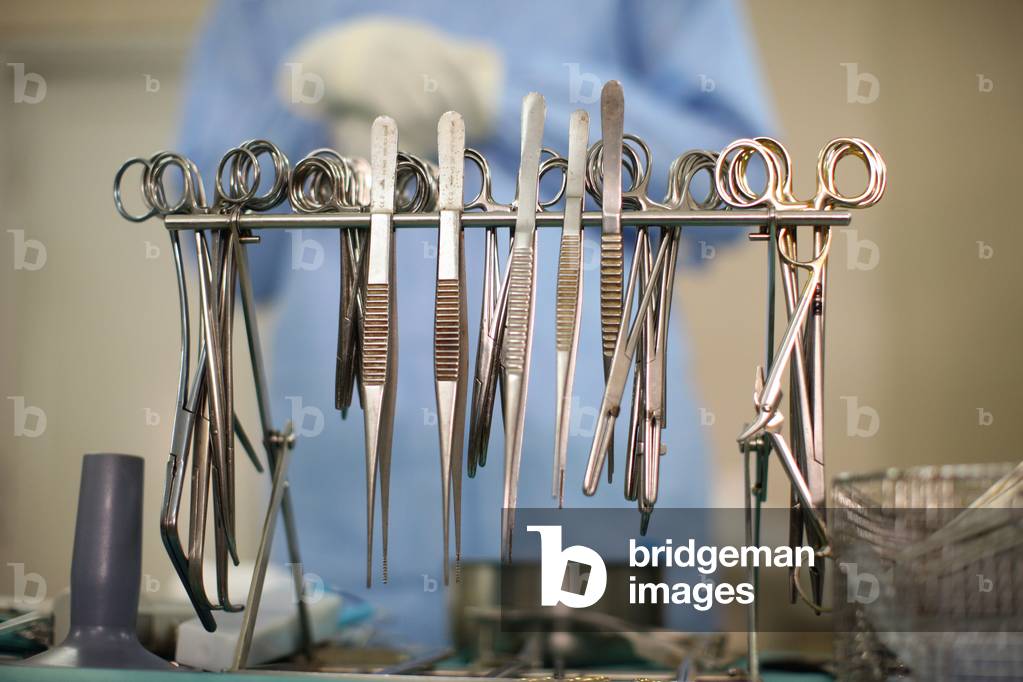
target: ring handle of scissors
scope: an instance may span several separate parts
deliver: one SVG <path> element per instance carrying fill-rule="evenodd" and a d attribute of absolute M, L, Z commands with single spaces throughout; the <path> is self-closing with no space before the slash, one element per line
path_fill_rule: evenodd
<path fill-rule="evenodd" d="M 779 170 L 777 158 L 767 147 L 753 139 L 743 138 L 734 141 L 722 150 L 715 163 L 714 181 L 717 192 L 724 202 L 733 208 L 744 209 L 773 206 L 777 208 L 777 190 L 779 186 Z M 758 193 L 751 188 L 746 172 L 750 160 L 755 157 L 760 157 L 766 170 L 767 176 L 763 191 Z"/>
<path fill-rule="evenodd" d="M 344 184 L 341 167 L 333 160 L 324 156 L 310 155 L 298 162 L 293 170 L 289 187 L 289 201 L 296 210 L 305 213 L 316 213 L 339 209 L 342 204 L 342 196 L 344 192 Z"/>
<path fill-rule="evenodd" d="M 816 193 L 812 199 L 805 201 L 794 198 L 792 191 L 791 158 L 783 145 L 769 136 L 737 140 L 722 151 L 715 168 L 715 182 L 719 193 L 729 205 L 738 208 L 751 208 L 761 206 L 772 206 L 777 209 L 794 208 L 810 208 L 825 209 L 834 207 L 865 208 L 877 202 L 883 194 L 886 184 L 886 167 L 879 153 L 868 143 L 858 138 L 837 138 L 826 145 L 818 155 Z M 863 163 L 867 176 L 866 188 L 857 195 L 846 195 L 837 188 L 837 168 L 842 159 L 851 156 L 857 158 Z M 767 179 L 763 191 L 758 193 L 751 188 L 747 173 L 751 159 L 758 155 L 767 169 Z"/>
<path fill-rule="evenodd" d="M 700 210 L 714 210 L 723 204 L 714 182 L 714 176 L 717 153 L 703 150 L 691 150 L 682 154 L 673 161 L 669 170 L 668 189 L 664 202 L 666 206 L 677 209 Z M 703 199 L 696 199 L 693 190 L 693 183 L 700 172 L 706 172 L 710 180 L 708 192 Z"/>
<path fill-rule="evenodd" d="M 323 156 L 337 161 L 341 169 L 344 180 L 344 190 L 342 208 L 357 210 L 367 210 L 370 202 L 371 170 L 369 162 L 363 158 L 342 156 L 336 151 L 330 148 L 322 148 L 314 151 L 309 155 Z"/>
<path fill-rule="evenodd" d="M 797 206 L 801 203 L 794 196 L 792 190 L 792 161 L 787 149 L 776 139 L 766 136 L 759 136 L 754 139 L 766 148 L 773 156 L 778 174 L 778 180 L 775 199 L 778 207 L 785 205 Z"/>
<path fill-rule="evenodd" d="M 343 156 L 333 149 L 329 148 L 321 148 L 307 154 L 307 158 L 312 157 L 324 159 L 333 164 L 340 174 L 342 183 L 339 208 L 354 209 L 363 209 L 363 203 L 360 199 L 360 191 L 362 184 L 361 171 L 357 160 Z"/>
<path fill-rule="evenodd" d="M 289 189 L 289 201 L 296 210 L 302 212 L 321 212 L 334 208 L 340 203 L 343 190 L 343 182 L 340 169 L 334 160 L 327 157 L 311 154 L 299 161 L 293 169 Z"/>
<path fill-rule="evenodd" d="M 361 209 L 360 196 L 361 178 L 358 176 L 360 172 L 356 164 L 353 160 L 343 156 L 337 155 L 338 163 L 341 170 L 343 184 L 342 188 L 341 207 L 349 209 Z"/>
<path fill-rule="evenodd" d="M 603 151 L 603 140 L 598 140 L 588 149 L 585 182 L 587 193 L 599 204 L 603 204 L 603 171 L 602 167 Z M 622 154 L 623 170 L 627 171 L 630 177 L 630 185 L 622 194 L 624 200 L 626 194 L 636 191 L 638 180 L 645 172 L 635 148 L 625 142 L 623 136 Z M 630 140 L 636 136 L 629 135 Z"/>
<path fill-rule="evenodd" d="M 559 189 L 555 193 L 550 199 L 544 200 L 538 198 L 538 209 L 543 210 L 547 209 L 558 203 L 564 196 L 567 185 L 567 159 L 560 156 L 552 149 L 545 147 L 541 151 L 541 156 L 546 155 L 547 158 L 543 159 L 539 167 L 538 178 L 538 183 L 542 183 L 543 178 L 550 172 L 559 170 L 561 180 Z"/>
<path fill-rule="evenodd" d="M 149 161 L 142 157 L 134 157 L 124 162 L 116 172 L 113 183 L 113 197 L 116 210 L 123 218 L 131 222 L 141 223 L 157 215 L 158 209 L 149 201 L 145 191 L 146 179 L 150 170 Z M 148 208 L 146 212 L 137 215 L 129 212 L 123 203 L 121 187 L 125 172 L 134 165 L 142 165 L 142 176 L 140 180 L 140 188 L 143 199 Z"/>
<path fill-rule="evenodd" d="M 639 210 L 662 209 L 668 208 L 667 206 L 650 198 L 648 189 L 652 171 L 652 154 L 648 145 L 642 138 L 627 132 L 623 137 L 623 158 L 631 157 L 634 161 L 635 171 L 631 186 L 622 193 L 623 205 Z"/>
<path fill-rule="evenodd" d="M 495 212 L 510 211 L 514 209 L 514 204 L 502 204 L 495 201 L 492 191 L 492 175 L 487 160 L 478 150 L 466 147 L 464 155 L 466 160 L 475 166 L 480 174 L 480 188 L 476 195 L 469 201 L 464 204 L 463 211 L 479 210 L 486 212 Z"/>
<path fill-rule="evenodd" d="M 144 193 L 148 203 L 156 209 L 158 215 L 167 215 L 178 213 L 202 211 L 204 202 L 203 184 L 198 169 L 192 161 L 181 154 L 165 151 L 152 156 L 149 161 L 149 170 L 144 179 Z M 181 174 L 182 184 L 180 199 L 174 205 L 168 202 L 164 177 L 168 168 L 177 168 Z"/>
<path fill-rule="evenodd" d="M 784 208 L 807 207 L 812 202 L 800 202 L 792 195 L 791 184 L 791 158 L 783 145 L 773 138 L 763 136 L 752 139 L 753 144 L 735 145 L 740 150 L 728 164 L 727 179 L 729 194 L 733 201 L 761 206 L 769 206 L 779 209 Z M 752 158 L 759 155 L 768 171 L 768 177 L 763 193 L 759 194 L 752 189 L 748 176 L 749 163 Z M 729 200 L 731 205 L 737 205 Z"/>
<path fill-rule="evenodd" d="M 221 159 L 216 170 L 214 190 L 214 208 L 225 206 L 245 205 L 254 199 L 261 181 L 262 170 L 255 153 L 243 145 L 228 150 Z M 224 172 L 229 168 L 228 190 L 223 187 Z M 245 164 L 235 159 L 246 159 Z"/>
<path fill-rule="evenodd" d="M 337 166 L 340 172 L 341 178 L 341 195 L 339 198 L 339 208 L 350 210 L 360 210 L 364 207 L 360 200 L 360 189 L 362 185 L 362 180 L 359 175 L 360 172 L 352 160 L 345 157 L 339 157 L 340 159 Z"/>
<path fill-rule="evenodd" d="M 836 138 L 827 144 L 819 153 L 817 171 L 818 188 L 815 203 L 825 206 L 836 206 L 850 208 L 865 208 L 877 203 L 883 195 L 886 185 L 886 166 L 881 156 L 872 145 L 858 138 Z M 867 174 L 866 186 L 860 194 L 851 196 L 844 194 L 838 189 L 836 178 L 838 165 L 846 157 L 858 158 L 863 164 Z"/>
<path fill-rule="evenodd" d="M 265 139 L 253 139 L 238 146 L 247 150 L 254 156 L 255 163 L 248 157 L 236 156 L 232 169 L 232 180 L 237 181 L 240 187 L 246 187 L 246 179 L 249 175 L 248 164 L 260 165 L 258 159 L 264 155 L 269 157 L 274 173 L 268 189 L 263 195 L 254 194 L 243 202 L 245 208 L 256 211 L 267 211 L 277 206 L 287 198 L 290 181 L 290 163 L 287 157 L 279 147 Z M 254 192 L 258 192 L 259 182 L 255 182 Z"/>
<path fill-rule="evenodd" d="M 418 157 L 400 151 L 397 159 L 395 184 L 397 195 L 395 207 L 396 212 L 419 212 L 432 209 L 436 202 L 437 192 L 436 178 L 428 164 Z M 411 192 L 407 191 L 410 186 L 414 188 Z"/>

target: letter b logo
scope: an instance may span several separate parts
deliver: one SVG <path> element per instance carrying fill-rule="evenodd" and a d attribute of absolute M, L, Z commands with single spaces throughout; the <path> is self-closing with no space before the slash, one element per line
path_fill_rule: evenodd
<path fill-rule="evenodd" d="M 526 531 L 539 533 L 541 545 L 541 605 L 546 606 L 555 606 L 560 603 L 572 608 L 586 608 L 595 604 L 604 594 L 607 581 L 606 567 L 602 559 L 593 549 L 580 545 L 562 548 L 562 530 L 560 526 L 528 525 Z M 589 567 L 589 576 L 582 594 L 563 590 L 564 580 L 571 562 L 576 565 L 584 565 Z"/>
<path fill-rule="evenodd" d="M 849 562 L 839 562 L 840 569 L 846 573 L 847 579 L 846 589 L 848 603 L 870 604 L 877 600 L 880 594 L 880 583 L 877 577 L 868 572 L 858 570 L 857 564 Z M 866 594 L 862 593 L 861 587 L 866 587 Z"/>

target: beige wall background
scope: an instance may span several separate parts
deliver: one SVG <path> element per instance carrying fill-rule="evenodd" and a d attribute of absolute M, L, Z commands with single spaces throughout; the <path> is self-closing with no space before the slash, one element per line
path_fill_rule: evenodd
<path fill-rule="evenodd" d="M 829 272 L 826 426 L 829 474 L 872 471 L 894 466 L 1021 459 L 1013 437 L 1015 415 L 1021 406 L 1023 367 L 1018 355 L 1023 321 L 1017 254 L 1023 242 L 1013 217 L 1023 142 L 1013 132 L 1023 108 L 1019 75 L 1023 61 L 1017 31 L 1023 24 L 1023 6 L 1017 3 L 896 2 L 814 3 L 785 1 L 747 3 L 781 126 L 781 137 L 794 157 L 796 195 L 811 195 L 817 151 L 832 137 L 854 135 L 871 141 L 884 155 L 890 172 L 887 193 L 878 205 L 855 216 L 853 226 L 836 237 Z M 762 360 L 764 247 L 752 244 L 723 253 L 714 269 L 683 280 L 683 299 L 695 340 L 700 388 L 718 418 L 712 430 L 719 464 L 718 498 L 741 503 L 739 458 L 734 454 L 735 425 L 749 419 L 751 406 L 735 399 L 750 394 L 753 367 Z M 871 103 L 848 102 L 848 68 L 876 77 L 880 93 Z M 856 434 L 871 430 L 866 414 L 852 425 L 849 412 L 853 404 L 876 412 L 878 431 L 867 438 Z M 874 269 L 862 270 L 849 262 L 867 263 L 868 245 L 852 246 L 865 239 L 876 246 L 879 259 Z M 789 497 L 780 475 L 773 476 L 772 500 L 785 505 Z M 979 409 L 994 420 L 982 427 Z M 869 87 L 862 83 L 858 93 L 867 98 Z"/>
<path fill-rule="evenodd" d="M 810 194 L 817 150 L 833 136 L 856 135 L 872 141 L 888 159 L 889 187 L 885 199 L 837 237 L 832 259 L 828 325 L 827 424 L 830 473 L 922 464 L 1018 459 L 1013 427 L 1021 406 L 1023 314 L 1017 256 L 1023 245 L 1014 210 L 1019 186 L 1021 87 L 1023 5 L 1014 2 L 877 2 L 855 3 L 750 2 L 749 15 L 781 124 L 781 137 L 795 158 L 797 194 Z M 15 105 L 7 94 L 0 98 L 0 295 L 3 314 L 0 361 L 0 594 L 11 594 L 15 563 L 45 578 L 50 595 L 66 585 L 81 453 L 100 450 L 140 453 L 147 457 L 145 572 L 161 579 L 171 571 L 156 533 L 176 371 L 176 307 L 166 239 L 157 225 L 131 226 L 118 219 L 110 203 L 111 172 L 126 158 L 172 145 L 179 100 L 181 67 L 204 2 L 153 3 L 14 0 L 0 14 L 1 93 L 11 93 L 14 62 L 46 76 L 46 105 Z M 705 406 L 716 417 L 709 429 L 717 467 L 715 487 L 720 505 L 741 504 L 741 469 L 734 442 L 738 426 L 753 413 L 749 400 L 753 369 L 763 356 L 765 246 L 747 244 L 718 254 L 714 268 L 681 275 L 679 296 L 695 346 L 693 356 Z M 15 399 L 46 411 L 46 431 L 36 438 L 15 436 Z M 39 271 L 11 268 L 17 236 L 45 245 L 47 262 Z M 878 79 L 879 96 L 870 103 L 848 102 L 848 67 Z M 242 465 L 239 482 L 248 519 L 261 519 L 263 484 Z M 877 431 L 865 438 L 849 427 L 851 403 L 876 416 Z M 776 466 L 771 499 L 783 505 L 788 496 Z M 242 528 L 242 554 L 255 552 L 255 527 Z M 872 269 L 857 268 L 875 248 L 879 259 Z M 159 81 L 159 90 L 147 91 L 146 75 Z M 858 427 L 873 426 L 865 415 Z"/>

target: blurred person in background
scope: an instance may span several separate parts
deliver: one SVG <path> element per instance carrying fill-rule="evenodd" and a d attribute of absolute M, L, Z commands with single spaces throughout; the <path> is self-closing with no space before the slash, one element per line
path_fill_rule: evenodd
<path fill-rule="evenodd" d="M 586 107 L 591 117 L 590 143 L 600 138 L 599 95 L 602 83 L 617 78 L 625 90 L 625 130 L 647 140 L 653 155 L 652 197 L 663 197 L 668 163 L 691 148 L 719 149 L 736 138 L 770 133 L 773 125 L 742 11 L 732 1 L 674 0 L 508 3 L 318 0 L 302 3 L 228 0 L 215 5 L 199 35 L 190 66 L 180 146 L 206 172 L 212 172 L 223 152 L 249 138 L 265 138 L 277 144 L 294 163 L 318 147 L 331 146 L 348 156 L 368 157 L 370 122 L 382 113 L 397 120 L 400 149 L 435 160 L 437 120 L 444 111 L 457 110 L 466 118 L 467 144 L 480 150 L 490 162 L 497 201 L 511 201 L 519 161 L 521 100 L 531 90 L 547 97 L 544 144 L 566 153 L 570 111 Z M 398 230 L 399 379 L 391 480 L 389 584 L 379 584 L 379 545 L 375 542 L 374 587 L 365 591 L 365 492 L 363 418 L 354 408 L 343 421 L 333 406 L 339 278 L 337 230 L 267 232 L 249 249 L 257 295 L 278 310 L 271 339 L 270 384 L 278 423 L 293 418 L 300 439 L 289 471 L 304 567 L 334 589 L 362 596 L 390 618 L 389 630 L 400 640 L 437 645 L 445 640 L 442 576 L 440 481 L 432 356 L 436 229 Z M 554 293 L 559 231 L 540 230 L 534 347 L 518 506 L 550 508 L 554 418 Z M 581 494 L 582 475 L 603 387 L 597 304 L 597 229 L 588 229 L 584 297 L 566 488 L 566 507 L 635 505 L 622 500 L 620 475 L 624 426 L 619 426 L 615 485 L 603 483 L 593 499 Z M 707 507 L 710 469 L 688 370 L 687 345 L 676 309 L 669 347 L 667 454 L 661 459 L 661 506 Z M 489 464 L 463 486 L 463 554 L 466 560 L 499 557 L 502 475 L 501 419 L 495 415 Z M 471 345 L 476 341 L 482 269 L 482 234 L 466 230 Z M 705 265 L 708 251 L 742 232 L 686 228 L 681 267 Z M 477 175 L 466 171 L 466 194 L 476 194 Z M 283 560 L 283 540 L 274 549 Z"/>

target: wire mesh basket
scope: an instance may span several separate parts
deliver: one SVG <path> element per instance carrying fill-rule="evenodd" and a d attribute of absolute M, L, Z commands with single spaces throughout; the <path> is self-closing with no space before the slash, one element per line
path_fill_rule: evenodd
<path fill-rule="evenodd" d="M 835 593 L 836 661 L 840 680 L 1023 680 L 1023 465 L 994 464 L 962 466 L 928 467 L 861 476 L 842 476 L 833 484 L 830 526 L 836 566 Z"/>

